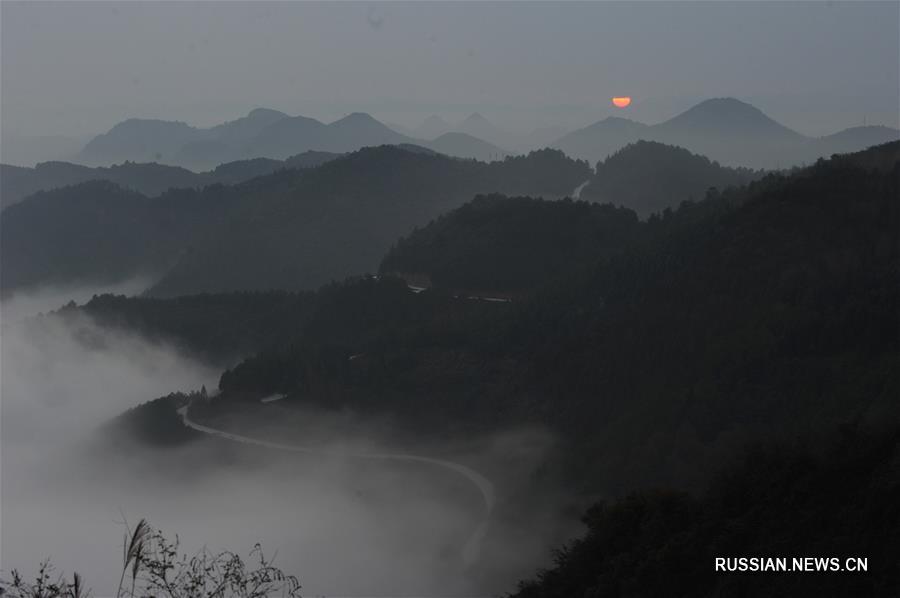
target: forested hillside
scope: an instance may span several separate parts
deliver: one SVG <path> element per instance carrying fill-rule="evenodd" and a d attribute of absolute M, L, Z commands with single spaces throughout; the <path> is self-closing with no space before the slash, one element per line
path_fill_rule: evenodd
<path fill-rule="evenodd" d="M 709 488 L 699 497 L 672 491 L 645 491 L 595 505 L 585 514 L 586 535 L 556 551 L 554 567 L 521 584 L 511 598 L 557 598 L 565 596 L 601 596 L 613 598 L 631 596 L 786 596 L 799 597 L 846 596 L 893 597 L 900 586 L 900 572 L 895 565 L 900 559 L 900 451 L 900 433 L 895 423 L 872 433 L 848 427 L 827 440 L 825 448 L 814 451 L 789 445 L 751 451 L 716 475 Z M 845 567 L 847 558 L 865 558 L 866 571 L 815 570 L 779 572 L 716 572 L 716 558 L 787 558 L 786 567 L 793 567 L 793 558 L 814 557 L 816 567 Z"/>
<path fill-rule="evenodd" d="M 366 149 L 310 170 L 283 170 L 233 186 L 211 186 L 199 191 L 175 190 L 153 199 L 120 190 L 107 183 L 90 183 L 56 190 L 9 208 L 2 217 L 2 291 L 44 284 L 110 282 L 141 274 L 163 276 L 151 292 L 166 296 L 212 291 L 287 289 L 308 289 L 351 275 L 375 270 L 379 259 L 399 235 L 482 192 L 524 193 L 538 195 L 563 195 L 586 177 L 588 166 L 550 150 L 489 164 L 388 146 Z"/>
<path fill-rule="evenodd" d="M 14 290 L 47 285 L 109 284 L 135 277 L 155 278 L 173 266 L 186 247 L 196 239 L 214 228 L 225 213 L 234 206 L 238 198 L 232 187 L 220 186 L 208 187 L 202 191 L 190 189 L 173 190 L 153 199 L 106 181 L 91 181 L 85 183 L 37 193 L 24 202 L 8 207 L 0 220 L 0 287 L 5 295 Z"/>
<path fill-rule="evenodd" d="M 457 299 L 438 290 L 414 295 L 400 281 L 389 279 L 348 282 L 302 321 L 284 345 L 266 350 L 222 374 L 220 409 L 275 392 L 288 393 L 289 402 L 394 414 L 416 430 L 487 429 L 527 422 L 551 426 L 566 444 L 564 468 L 571 482 L 583 490 L 616 494 L 651 483 L 694 488 L 728 457 L 750 442 L 800 437 L 811 442 L 844 422 L 867 424 L 898 417 L 898 287 L 898 144 L 890 144 L 856 155 L 836 158 L 790 175 L 771 175 L 744 188 L 714 194 L 639 225 L 644 239 L 623 251 L 599 255 L 587 269 L 545 286 L 529 299 L 506 304 Z M 543 205 L 529 200 L 508 200 L 529 210 Z"/>
<path fill-rule="evenodd" d="M 174 188 L 199 188 L 215 184 L 234 184 L 286 168 L 312 168 L 338 156 L 327 152 L 306 152 L 281 160 L 262 158 L 243 160 L 221 164 L 212 170 L 196 173 L 181 167 L 154 163 L 125 162 L 118 165 L 94 168 L 66 162 L 45 162 L 29 168 L 0 164 L 0 200 L 2 209 L 17 202 L 34 193 L 94 180 L 104 180 L 149 196 L 155 196 Z"/>
<path fill-rule="evenodd" d="M 607 256 L 622 250 L 639 239 L 643 230 L 634 212 L 624 208 L 566 199 L 561 201 L 489 195 L 478 197 L 397 241 L 382 261 L 380 271 L 385 274 L 396 273 L 412 279 L 428 280 L 434 288 L 464 290 L 483 293 L 522 293 L 549 284 Z"/>
<path fill-rule="evenodd" d="M 53 317 L 62 318 L 64 322 L 78 325 L 82 316 L 87 316 L 95 323 L 105 328 L 134 332 L 151 341 L 164 343 L 207 363 L 224 367 L 266 348 L 278 347 L 289 341 L 304 322 L 310 318 L 319 303 L 329 300 L 330 292 L 328 287 L 316 292 L 291 293 L 282 291 L 203 294 L 164 299 L 105 294 L 95 296 L 82 306 L 70 304 L 54 312 Z"/>
<path fill-rule="evenodd" d="M 714 187 L 721 190 L 727 187 L 743 185 L 762 176 L 764 172 L 741 168 L 728 168 L 682 148 L 649 141 L 639 141 L 625 147 L 598 164 L 594 175 L 579 197 L 587 200 L 623 206 L 631 209 L 643 218 L 667 208 L 675 208 L 683 201 L 698 200 L 703 198 L 709 188 Z"/>

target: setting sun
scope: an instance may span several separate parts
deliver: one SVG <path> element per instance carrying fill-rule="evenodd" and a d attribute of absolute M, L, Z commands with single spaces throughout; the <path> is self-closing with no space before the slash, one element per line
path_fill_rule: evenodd
<path fill-rule="evenodd" d="M 630 105 L 631 101 L 631 97 L 624 96 L 626 97 L 613 97 L 612 102 L 615 106 L 620 108 L 624 108 Z"/>

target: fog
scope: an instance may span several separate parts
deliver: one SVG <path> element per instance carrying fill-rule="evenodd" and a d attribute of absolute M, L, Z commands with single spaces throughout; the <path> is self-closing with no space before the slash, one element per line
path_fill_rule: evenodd
<path fill-rule="evenodd" d="M 531 483 L 536 469 L 553 455 L 553 439 L 539 429 L 518 430 L 441 446 L 403 447 L 403 452 L 464 463 L 492 480 L 498 496 L 475 562 L 466 564 L 461 551 L 484 519 L 485 507 L 480 491 L 465 476 L 429 463 L 347 458 L 340 455 L 397 452 L 389 441 L 396 432 L 389 418 L 369 422 L 352 413 L 301 411 L 302 430 L 292 430 L 293 437 L 324 453 L 297 454 L 207 437 L 177 449 L 111 444 L 101 427 L 116 415 L 143 402 L 173 392 L 216 386 L 219 371 L 161 344 L 150 343 L 130 333 L 102 328 L 86 318 L 28 317 L 74 297 L 89 298 L 94 289 L 68 289 L 14 297 L 2 304 L 2 452 L 2 502 L 0 506 L 0 568 L 32 571 L 40 560 L 50 556 L 60 571 L 79 571 L 98 597 L 115 594 L 125 518 L 132 524 L 143 517 L 172 539 L 177 534 L 188 553 L 203 547 L 247 554 L 258 541 L 281 569 L 299 576 L 305 595 L 482 595 L 510 590 L 515 580 L 550 562 L 548 548 L 577 532 L 578 526 L 560 515 L 563 504 L 552 490 L 535 495 Z M 261 415 L 251 422 L 217 421 L 215 425 L 262 439 L 284 433 L 285 425 L 273 426 L 285 408 L 277 402 L 259 407 Z M 120 286 L 117 290 L 141 288 L 138 281 Z"/>

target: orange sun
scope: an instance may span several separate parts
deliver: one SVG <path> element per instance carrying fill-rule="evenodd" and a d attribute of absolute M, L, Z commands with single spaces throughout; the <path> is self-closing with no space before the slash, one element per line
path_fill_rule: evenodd
<path fill-rule="evenodd" d="M 631 101 L 631 97 L 625 96 L 623 97 L 613 97 L 612 102 L 616 107 L 620 108 L 624 108 L 630 105 Z"/>

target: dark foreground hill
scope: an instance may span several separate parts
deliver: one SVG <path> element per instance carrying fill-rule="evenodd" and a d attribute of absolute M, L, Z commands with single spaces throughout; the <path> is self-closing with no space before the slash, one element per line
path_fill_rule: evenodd
<path fill-rule="evenodd" d="M 4 292 L 46 284 L 106 283 L 142 274 L 160 278 L 151 292 L 163 296 L 213 291 L 314 288 L 335 279 L 373 270 L 396 237 L 483 192 L 563 196 L 589 175 L 589 167 L 550 150 L 488 164 L 450 158 L 412 148 L 385 147 L 368 148 L 310 170 L 283 170 L 233 186 L 212 186 L 199 190 L 174 190 L 152 199 L 108 184 L 88 183 L 39 194 L 4 211 L 0 224 L 0 280 Z"/>
<path fill-rule="evenodd" d="M 555 552 L 555 566 L 521 585 L 512 598 L 556 598 L 564 596 L 601 596 L 613 598 L 629 596 L 786 596 L 799 597 L 846 596 L 893 597 L 900 586 L 900 541 L 900 430 L 894 422 L 887 430 L 865 431 L 848 428 L 829 440 L 824 450 L 813 451 L 795 446 L 755 450 L 717 475 L 707 492 L 698 497 L 671 491 L 643 491 L 619 500 L 596 504 L 585 514 L 586 535 Z M 757 567 L 782 566 L 774 559 L 783 559 L 787 572 L 770 569 L 747 570 L 754 558 Z M 813 558 L 809 571 L 793 570 L 795 559 Z M 716 572 L 716 559 L 727 559 L 728 570 Z M 865 559 L 863 571 L 849 571 L 846 567 L 858 568 L 857 558 Z"/>
<path fill-rule="evenodd" d="M 897 304 L 900 143 L 855 155 L 838 157 L 790 175 L 771 175 L 744 188 L 715 194 L 640 224 L 641 242 L 611 254 L 586 252 L 584 266 L 523 300 L 505 304 L 455 298 L 439 290 L 414 295 L 398 279 L 362 280 L 339 286 L 333 295 L 295 322 L 288 338 L 223 373 L 214 409 L 225 411 L 277 392 L 289 395 L 282 405 L 308 405 L 394 415 L 425 435 L 492 429 L 518 424 L 548 425 L 563 441 L 565 458 L 558 465 L 578 491 L 619 495 L 646 484 L 694 488 L 748 443 L 800 438 L 812 444 L 840 424 L 866 425 L 900 419 L 900 378 L 895 367 L 900 354 Z"/>
<path fill-rule="evenodd" d="M 275 392 L 288 395 L 277 404 L 278 434 L 295 443 L 291 427 L 309 406 L 396 418 L 392 434 L 467 438 L 521 424 L 549 426 L 560 446 L 533 478 L 534 489 L 552 486 L 564 474 L 572 504 L 606 498 L 587 512 L 587 535 L 558 552 L 557 565 L 519 588 L 521 598 L 573 596 L 895 596 L 898 585 L 898 453 L 900 326 L 898 281 L 900 204 L 900 142 L 825 161 L 791 174 L 771 174 L 742 188 L 719 192 L 632 226 L 642 230 L 639 242 L 612 253 L 587 251 L 583 268 L 564 275 L 531 295 L 510 303 L 461 299 L 439 289 L 415 294 L 396 278 L 351 280 L 316 293 L 257 301 L 209 296 L 189 299 L 189 312 L 208 302 L 212 316 L 194 330 L 191 317 L 179 324 L 179 300 L 114 299 L 94 301 L 92 316 L 134 322 L 192 342 L 207 343 L 217 317 L 226 330 L 238 303 L 244 317 L 230 326 L 237 332 L 256 318 L 259 333 L 283 321 L 277 341 L 222 374 L 219 396 L 194 407 L 192 416 L 241 433 L 241 426 L 267 420 L 258 400 Z M 867 557 L 868 573 L 715 573 L 715 557 Z M 174 394 L 131 411 L 119 422 L 124 433 L 151 444 L 190 443 L 196 436 L 184 430 L 174 409 L 190 397 Z M 547 215 L 545 203 L 513 198 L 507 205 Z M 500 510 L 534 496 L 521 488 L 504 496 Z M 247 333 L 224 334 L 226 344 Z M 582 204 L 559 202 L 564 212 Z"/>

